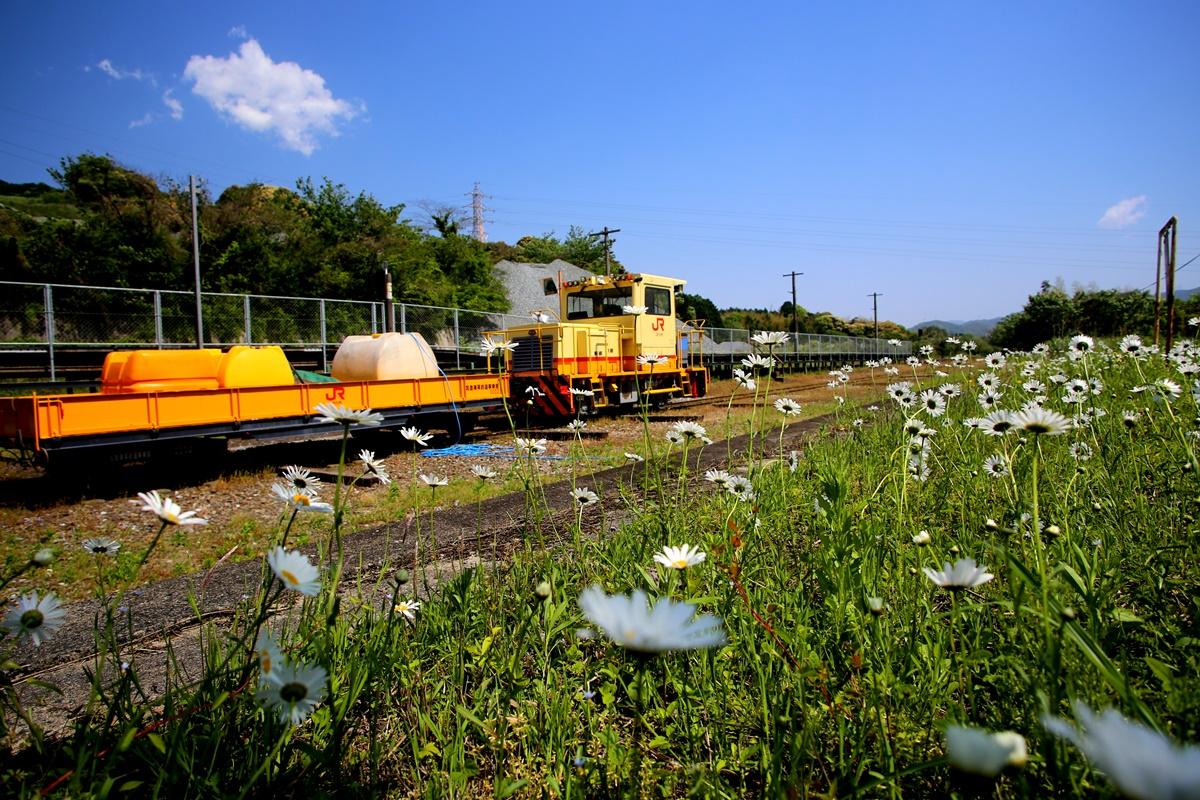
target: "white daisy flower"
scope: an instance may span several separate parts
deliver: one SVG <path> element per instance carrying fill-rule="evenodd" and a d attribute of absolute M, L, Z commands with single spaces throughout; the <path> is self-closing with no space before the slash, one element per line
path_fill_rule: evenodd
<path fill-rule="evenodd" d="M 328 676 L 324 668 L 316 665 L 305 665 L 295 666 L 285 663 L 274 668 L 267 680 L 260 688 L 256 695 L 259 701 L 277 712 L 280 722 L 295 726 L 303 722 L 324 698 Z"/>
<path fill-rule="evenodd" d="M 654 561 L 669 569 L 681 570 L 700 563 L 706 559 L 706 554 L 697 547 L 687 544 L 678 547 L 664 546 L 660 552 L 654 555 Z"/>
<path fill-rule="evenodd" d="M 1094 350 L 1094 341 L 1092 337 L 1080 334 L 1075 336 L 1068 342 L 1068 351 L 1078 354 L 1085 354 Z"/>
<path fill-rule="evenodd" d="M 515 449 L 518 454 L 536 456 L 545 453 L 547 448 L 546 439 L 529 439 L 516 437 L 515 442 Z"/>
<path fill-rule="evenodd" d="M 789 333 L 777 331 L 771 332 L 762 331 L 750 338 L 757 345 L 769 347 L 785 343 L 789 338 Z"/>
<path fill-rule="evenodd" d="M 726 486 L 732 476 L 728 471 L 714 468 L 706 471 L 703 477 L 707 481 L 721 485 Z"/>
<path fill-rule="evenodd" d="M 1155 382 L 1154 386 L 1160 395 L 1169 401 L 1176 399 L 1182 395 L 1182 387 L 1177 383 L 1164 377 Z"/>
<path fill-rule="evenodd" d="M 648 307 L 644 305 L 623 305 L 622 310 L 623 314 L 630 315 L 641 315 L 647 313 Z"/>
<path fill-rule="evenodd" d="M 1122 338 L 1118 344 L 1118 349 L 1122 352 L 1127 354 L 1136 356 L 1144 354 L 1145 350 L 1141 340 L 1139 336 L 1131 334 Z"/>
<path fill-rule="evenodd" d="M 1002 436 L 1011 431 L 1014 425 L 1013 416 L 1011 412 L 1003 410 L 997 410 L 989 413 L 981 420 L 979 427 L 985 434 L 995 436 Z"/>
<path fill-rule="evenodd" d="M 993 733 L 982 729 L 951 724 L 946 728 L 946 751 L 948 759 L 953 766 L 963 771 L 988 777 L 995 777 L 1007 766 L 1021 767 L 1027 762 L 1027 748 L 1025 740 L 1021 735 L 1011 731 Z"/>
<path fill-rule="evenodd" d="M 1040 381 L 1035 379 L 1028 380 L 1021 386 L 1024 390 L 1032 394 L 1041 394 L 1045 392 L 1046 388 L 1045 384 Z"/>
<path fill-rule="evenodd" d="M 665 434 L 665 437 L 668 442 L 673 445 L 681 445 L 685 440 L 683 434 L 678 431 L 670 428 Z"/>
<path fill-rule="evenodd" d="M 597 494 L 589 488 L 583 487 L 579 487 L 571 491 L 571 495 L 579 507 L 585 507 L 598 502 L 599 498 Z"/>
<path fill-rule="evenodd" d="M 194 511 L 183 512 L 179 504 L 169 498 L 162 498 L 156 490 L 145 493 L 139 493 L 138 497 L 145 503 L 141 510 L 152 512 L 165 523 L 176 525 L 206 525 L 208 520 L 194 516 L 198 513 Z"/>
<path fill-rule="evenodd" d="M 739 500 L 745 502 L 752 502 L 756 497 L 751 481 L 745 477 L 739 476 L 731 476 L 725 483 L 728 492 L 733 495 Z"/>
<path fill-rule="evenodd" d="M 391 478 L 387 471 L 386 464 L 380 459 L 376 458 L 374 452 L 365 449 L 360 451 L 359 456 L 359 460 L 363 463 L 366 474 L 374 475 L 382 484 L 387 485 L 391 483 Z"/>
<path fill-rule="evenodd" d="M 944 415 L 946 410 L 946 398 L 938 391 L 933 389 L 929 389 L 921 392 L 919 400 L 925 412 L 932 417 L 939 417 Z"/>
<path fill-rule="evenodd" d="M 393 607 L 394 613 L 402 616 L 411 621 L 415 621 L 417 611 L 418 611 L 422 603 L 414 599 L 402 598 L 397 600 Z"/>
<path fill-rule="evenodd" d="M 1036 434 L 1060 435 L 1069 431 L 1073 426 L 1071 420 L 1056 411 L 1039 408 L 1032 408 L 1017 412 L 1012 415 L 1013 428 Z"/>
<path fill-rule="evenodd" d="M 781 397 L 776 400 L 774 404 L 775 409 L 786 416 L 797 416 L 802 413 L 801 404 L 792 399 L 785 397 Z"/>
<path fill-rule="evenodd" d="M 109 537 L 97 537 L 83 541 L 83 547 L 91 553 L 99 555 L 115 555 L 120 550 L 121 546 L 120 542 Z"/>
<path fill-rule="evenodd" d="M 1119 712 L 1110 708 L 1096 716 L 1083 702 L 1076 702 L 1073 707 L 1079 728 L 1058 717 L 1043 716 L 1042 723 L 1051 733 L 1072 743 L 1127 796 L 1141 800 L 1171 800 L 1200 797 L 1200 747 L 1178 745 L 1162 734 L 1124 718 Z"/>
<path fill-rule="evenodd" d="M 1076 460 L 1081 462 L 1089 460 L 1093 456 L 1093 451 L 1090 445 L 1085 442 L 1075 442 L 1068 449 L 1070 455 Z"/>
<path fill-rule="evenodd" d="M 482 465 L 473 465 L 471 469 L 472 473 L 478 478 L 484 481 L 492 479 L 497 477 L 498 473 L 489 467 Z"/>
<path fill-rule="evenodd" d="M 439 476 L 432 473 L 422 473 L 417 476 L 421 481 L 431 488 L 443 487 L 449 485 L 449 478 L 444 476 Z"/>
<path fill-rule="evenodd" d="M 991 373 L 983 373 L 976 377 L 977 384 L 982 388 L 994 390 L 1000 387 L 999 377 Z"/>
<path fill-rule="evenodd" d="M 758 354 L 751 354 L 740 361 L 746 368 L 769 370 L 775 366 L 775 359 L 770 356 L 762 356 Z"/>
<path fill-rule="evenodd" d="M 994 454 L 984 460 L 983 467 L 984 473 L 993 478 L 1001 478 L 1008 474 L 1009 469 L 1005 459 L 1002 455 Z"/>
<path fill-rule="evenodd" d="M 332 513 L 333 509 L 332 505 L 319 500 L 313 491 L 295 490 L 283 484 L 275 483 L 272 487 L 272 492 L 296 511 L 319 513 Z"/>
<path fill-rule="evenodd" d="M 1002 397 L 1002 394 L 991 390 L 987 390 L 979 394 L 977 398 L 980 406 L 987 410 L 993 409 Z"/>
<path fill-rule="evenodd" d="M 938 387 L 938 391 L 948 400 L 959 396 L 962 394 L 962 390 L 958 384 L 947 383 Z"/>
<path fill-rule="evenodd" d="M 489 357 L 497 352 L 512 351 L 519 345 L 514 341 L 498 341 L 494 340 L 489 337 L 484 337 L 481 341 L 481 349 L 484 354 Z"/>
<path fill-rule="evenodd" d="M 1002 353 L 996 352 L 987 355 L 984 359 L 985 364 L 990 368 L 997 369 L 1004 367 L 1006 364 L 1006 358 Z"/>
<path fill-rule="evenodd" d="M 707 436 L 706 429 L 702 426 L 695 422 L 687 420 L 681 420 L 672 424 L 671 429 L 676 431 L 686 438 L 703 438 Z"/>
<path fill-rule="evenodd" d="M 314 409 L 324 422 L 338 424 L 348 427 L 353 424 L 372 426 L 381 424 L 384 419 L 382 415 L 376 412 L 372 412 L 370 408 L 353 410 L 340 405 L 329 403 L 323 403 L 317 405 Z"/>
<path fill-rule="evenodd" d="M 607 595 L 600 586 L 592 586 L 581 593 L 578 604 L 585 617 L 604 632 L 612 641 L 627 649 L 649 653 L 718 647 L 726 643 L 720 620 L 712 615 L 695 616 L 696 608 L 692 604 L 661 597 L 651 609 L 645 592 L 637 590 L 630 595 Z"/>
<path fill-rule="evenodd" d="M 947 561 L 942 571 L 936 571 L 928 567 L 923 569 L 924 574 L 932 581 L 940 587 L 954 591 L 966 588 L 974 588 L 992 580 L 994 576 L 986 571 L 987 567 L 980 567 L 973 558 L 961 558 L 953 566 Z"/>
<path fill-rule="evenodd" d="M 754 379 L 747 373 L 741 369 L 735 368 L 733 371 L 733 376 L 736 384 L 750 391 L 755 390 L 757 385 Z"/>
<path fill-rule="evenodd" d="M 644 354 L 636 357 L 636 362 L 641 365 L 664 365 L 668 363 L 668 356 L 664 355 L 656 355 Z"/>
<path fill-rule="evenodd" d="M 315 491 L 321 482 L 319 478 L 311 473 L 308 469 L 296 465 L 292 465 L 285 468 L 283 475 L 284 479 L 296 490 L 301 491 Z"/>
<path fill-rule="evenodd" d="M 913 544 L 920 546 L 928 545 L 931 541 L 931 536 L 927 530 L 922 530 L 911 538 Z"/>
<path fill-rule="evenodd" d="M 28 637 L 35 646 L 39 646 L 65 622 L 66 614 L 57 597 L 52 593 L 39 597 L 38 592 L 31 592 L 18 598 L 16 606 L 5 616 L 2 624 L 12 638 Z"/>
<path fill-rule="evenodd" d="M 268 553 L 267 560 L 274 573 L 286 587 L 307 596 L 316 596 L 320 591 L 319 569 L 310 563 L 307 557 L 298 550 L 286 551 L 280 546 L 276 546 Z"/>
<path fill-rule="evenodd" d="M 593 389 L 586 389 L 571 387 L 569 390 L 573 396 L 582 397 L 594 397 L 595 393 Z"/>
<path fill-rule="evenodd" d="M 276 669 L 284 665 L 284 658 L 281 650 L 272 634 L 265 630 L 261 630 L 256 641 L 254 654 L 259 666 L 261 683 L 267 681 Z"/>
<path fill-rule="evenodd" d="M 640 454 L 628 452 L 625 452 L 623 455 L 627 461 L 634 463 L 642 462 L 645 459 Z"/>
<path fill-rule="evenodd" d="M 565 426 L 570 432 L 579 432 L 586 428 L 587 423 L 583 420 L 579 419 L 574 419 Z"/>
<path fill-rule="evenodd" d="M 400 434 L 406 439 L 414 442 L 423 447 L 428 445 L 428 442 L 433 438 L 433 434 L 429 433 L 424 433 L 414 425 L 410 427 L 401 427 L 399 430 Z"/>

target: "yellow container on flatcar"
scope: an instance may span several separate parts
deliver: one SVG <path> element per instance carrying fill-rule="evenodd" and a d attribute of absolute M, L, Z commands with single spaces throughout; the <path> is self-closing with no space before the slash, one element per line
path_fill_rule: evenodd
<path fill-rule="evenodd" d="M 217 381 L 220 388 L 242 388 L 268 386 L 280 386 L 294 383 L 294 376 L 290 365 L 282 349 L 278 346 L 253 347 L 242 345 L 233 347 L 221 357 L 217 371 Z"/>
<path fill-rule="evenodd" d="M 222 356 L 220 349 L 199 349 L 195 350 L 137 350 L 129 352 L 121 369 L 119 380 L 115 383 L 107 382 L 102 385 L 102 390 L 107 393 L 119 393 L 176 391 L 219 388 L 217 374 Z"/>
<path fill-rule="evenodd" d="M 121 377 L 124 366 L 130 355 L 130 351 L 112 351 L 106 355 L 102 368 L 101 381 L 104 391 L 117 391 L 116 387 L 121 383 Z"/>

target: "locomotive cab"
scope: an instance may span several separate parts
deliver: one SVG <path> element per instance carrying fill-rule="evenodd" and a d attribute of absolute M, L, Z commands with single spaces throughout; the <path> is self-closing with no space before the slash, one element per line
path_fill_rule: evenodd
<path fill-rule="evenodd" d="M 559 323 L 535 320 L 534 324 L 500 332 L 517 346 L 506 356 L 515 400 L 524 401 L 544 416 L 559 417 L 590 413 L 605 407 L 661 405 L 674 396 L 703 396 L 707 387 L 707 372 L 702 365 L 699 335 L 681 331 L 675 315 L 675 295 L 685 283 L 665 276 L 626 273 L 613 276 L 596 275 L 559 284 Z"/>

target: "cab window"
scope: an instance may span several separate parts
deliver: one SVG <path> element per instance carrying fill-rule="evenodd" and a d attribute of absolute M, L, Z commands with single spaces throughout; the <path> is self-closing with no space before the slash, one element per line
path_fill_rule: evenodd
<path fill-rule="evenodd" d="M 645 290 L 645 297 L 648 314 L 656 316 L 670 316 L 672 312 L 671 309 L 671 291 L 665 288 L 648 286 Z"/>
<path fill-rule="evenodd" d="M 568 320 L 587 318 L 621 316 L 623 312 L 623 307 L 632 304 L 632 290 L 628 287 L 609 287 L 604 289 L 595 289 L 569 294 L 567 298 Z"/>

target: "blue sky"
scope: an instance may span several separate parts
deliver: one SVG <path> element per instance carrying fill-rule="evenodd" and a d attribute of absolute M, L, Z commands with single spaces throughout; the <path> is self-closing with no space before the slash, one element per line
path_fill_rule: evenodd
<path fill-rule="evenodd" d="M 786 272 L 799 269 L 798 301 L 809 309 L 869 317 L 872 292 L 880 292 L 880 316 L 909 324 L 930 318 L 988 318 L 1017 310 L 1042 281 L 1137 289 L 1153 282 L 1157 230 L 1173 213 L 1180 218 L 1180 263 L 1200 252 L 1190 224 L 1200 219 L 1200 49 L 1194 43 L 1200 4 L 1082 2 L 885 4 L 573 3 L 46 3 L 14 5 L 0 34 L 0 179 L 40 181 L 60 157 L 93 150 L 155 175 L 203 177 L 213 191 L 254 180 L 291 186 L 299 176 L 327 177 L 413 210 L 421 203 L 465 205 L 474 181 L 488 194 L 488 237 L 507 241 L 575 226 L 620 228 L 614 252 L 634 270 L 678 276 L 722 306 L 776 307 L 791 296 Z M 1180 286 L 1200 285 L 1200 262 L 1180 275 Z"/>

